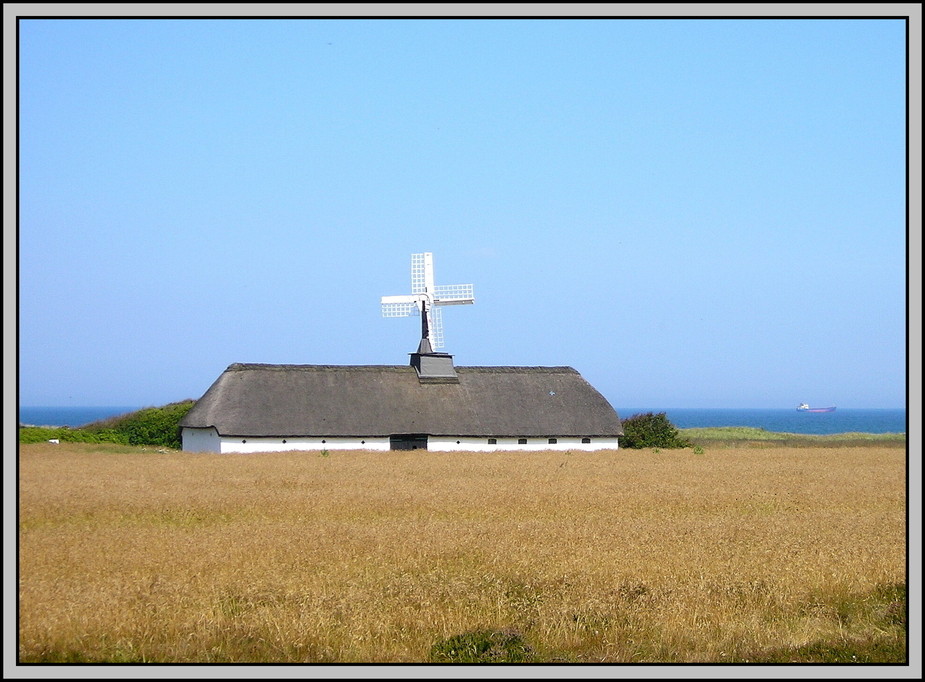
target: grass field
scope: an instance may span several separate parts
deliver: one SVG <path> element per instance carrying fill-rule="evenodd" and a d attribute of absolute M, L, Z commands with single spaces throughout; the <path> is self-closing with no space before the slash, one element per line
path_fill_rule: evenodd
<path fill-rule="evenodd" d="M 893 433 L 877 434 L 850 432 L 831 435 L 817 435 L 775 432 L 753 427 L 711 427 L 680 429 L 680 435 L 696 445 L 724 448 L 781 446 L 788 447 L 822 447 L 831 448 L 865 446 L 872 446 L 905 448 L 907 441 L 905 433 Z"/>
<path fill-rule="evenodd" d="M 723 447 L 583 453 L 306 452 L 239 455 L 204 455 L 137 447 L 72 443 L 21 445 L 19 493 L 19 662 L 82 662 L 338 662 L 519 661 L 584 663 L 775 662 L 901 663 L 906 659 L 905 450 L 876 442 L 852 447 Z"/>

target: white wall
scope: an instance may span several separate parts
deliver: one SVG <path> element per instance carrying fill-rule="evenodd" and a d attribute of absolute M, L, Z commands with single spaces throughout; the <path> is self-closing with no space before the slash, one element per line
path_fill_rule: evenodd
<path fill-rule="evenodd" d="M 245 438 L 221 437 L 221 453 L 241 453 L 264 452 L 342 450 L 364 449 L 382 451 L 390 451 L 390 441 L 389 437 L 381 438 L 312 438 L 308 437 L 294 438 L 279 438 L 249 437 Z"/>
<path fill-rule="evenodd" d="M 482 437 L 477 438 L 469 437 L 440 437 L 430 436 L 428 440 L 428 451 L 505 451 L 509 450 L 532 451 L 544 451 L 548 450 L 561 451 L 571 450 L 582 451 L 592 451 L 606 449 L 618 449 L 618 441 L 617 437 L 607 438 L 591 438 L 591 443 L 582 443 L 580 437 L 557 437 L 557 443 L 551 444 L 546 437 L 526 438 L 527 444 L 520 444 L 518 438 L 496 438 L 497 444 L 488 444 L 488 438 Z"/>
<path fill-rule="evenodd" d="M 306 450 L 310 451 L 358 449 L 390 451 L 390 437 L 352 438 L 310 438 L 220 437 L 213 428 L 203 429 L 184 428 L 182 432 L 183 451 L 195 452 L 236 453 L 270 452 Z M 463 451 L 540 451 L 547 450 L 564 451 L 568 450 L 591 451 L 606 449 L 618 449 L 617 437 L 605 438 L 591 438 L 591 443 L 581 443 L 581 437 L 558 437 L 556 444 L 550 444 L 547 438 L 527 438 L 527 444 L 518 443 L 519 438 L 497 438 L 497 444 L 489 444 L 486 437 L 430 437 L 428 439 L 428 450 L 440 452 Z"/>
<path fill-rule="evenodd" d="M 215 428 L 182 428 L 182 450 L 192 452 L 221 452 L 221 441 Z"/>

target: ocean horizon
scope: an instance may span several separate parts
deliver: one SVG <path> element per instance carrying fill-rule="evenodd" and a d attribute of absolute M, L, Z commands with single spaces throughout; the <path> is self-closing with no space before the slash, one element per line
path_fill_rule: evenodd
<path fill-rule="evenodd" d="M 71 427 L 79 427 L 99 420 L 131 413 L 149 406 L 20 406 L 18 410 L 20 424 L 34 426 Z"/>
<path fill-rule="evenodd" d="M 695 408 L 617 408 L 617 412 L 622 419 L 645 413 L 665 413 L 669 421 L 678 429 L 738 426 L 760 428 L 768 431 L 814 435 L 827 435 L 852 432 L 878 434 L 907 432 L 907 410 L 903 408 L 838 408 L 832 413 L 811 413 L 799 412 L 794 408 L 787 409 Z M 19 424 L 36 426 L 78 427 L 103 419 L 130 413 L 145 408 L 136 406 L 19 406 Z"/>
<path fill-rule="evenodd" d="M 653 413 L 665 413 L 669 421 L 677 428 L 745 427 L 758 428 L 773 432 L 792 433 L 810 435 L 829 435 L 841 433 L 868 433 L 875 434 L 907 432 L 907 410 L 903 408 L 837 408 L 834 412 L 822 413 L 812 413 L 797 411 L 795 407 L 787 409 L 783 408 L 766 409 L 754 408 L 743 409 L 723 408 L 625 408 L 616 410 L 623 420 L 636 414 Z"/>

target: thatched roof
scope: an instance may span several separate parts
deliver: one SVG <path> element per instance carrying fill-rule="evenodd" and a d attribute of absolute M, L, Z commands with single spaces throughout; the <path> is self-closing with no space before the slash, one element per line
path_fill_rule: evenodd
<path fill-rule="evenodd" d="M 611 437 L 623 434 L 620 418 L 605 398 L 571 367 L 457 367 L 458 383 L 421 383 L 412 366 L 349 366 L 234 364 L 229 366 L 183 419 L 181 426 L 202 428 L 213 427 L 223 436 L 282 437 L 311 436 L 386 436 L 394 434 L 426 434 L 436 436 L 564 436 Z"/>

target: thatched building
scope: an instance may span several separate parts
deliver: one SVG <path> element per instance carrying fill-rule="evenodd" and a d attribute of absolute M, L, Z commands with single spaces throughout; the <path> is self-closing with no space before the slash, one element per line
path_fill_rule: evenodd
<path fill-rule="evenodd" d="M 441 451 L 536 450 L 592 450 L 617 448 L 622 426 L 615 409 L 577 371 L 569 367 L 454 367 L 451 355 L 430 352 L 426 345 L 413 355 L 410 366 L 361 366 L 230 364 L 181 422 L 184 451 L 237 452 L 355 449 L 423 449 Z"/>

